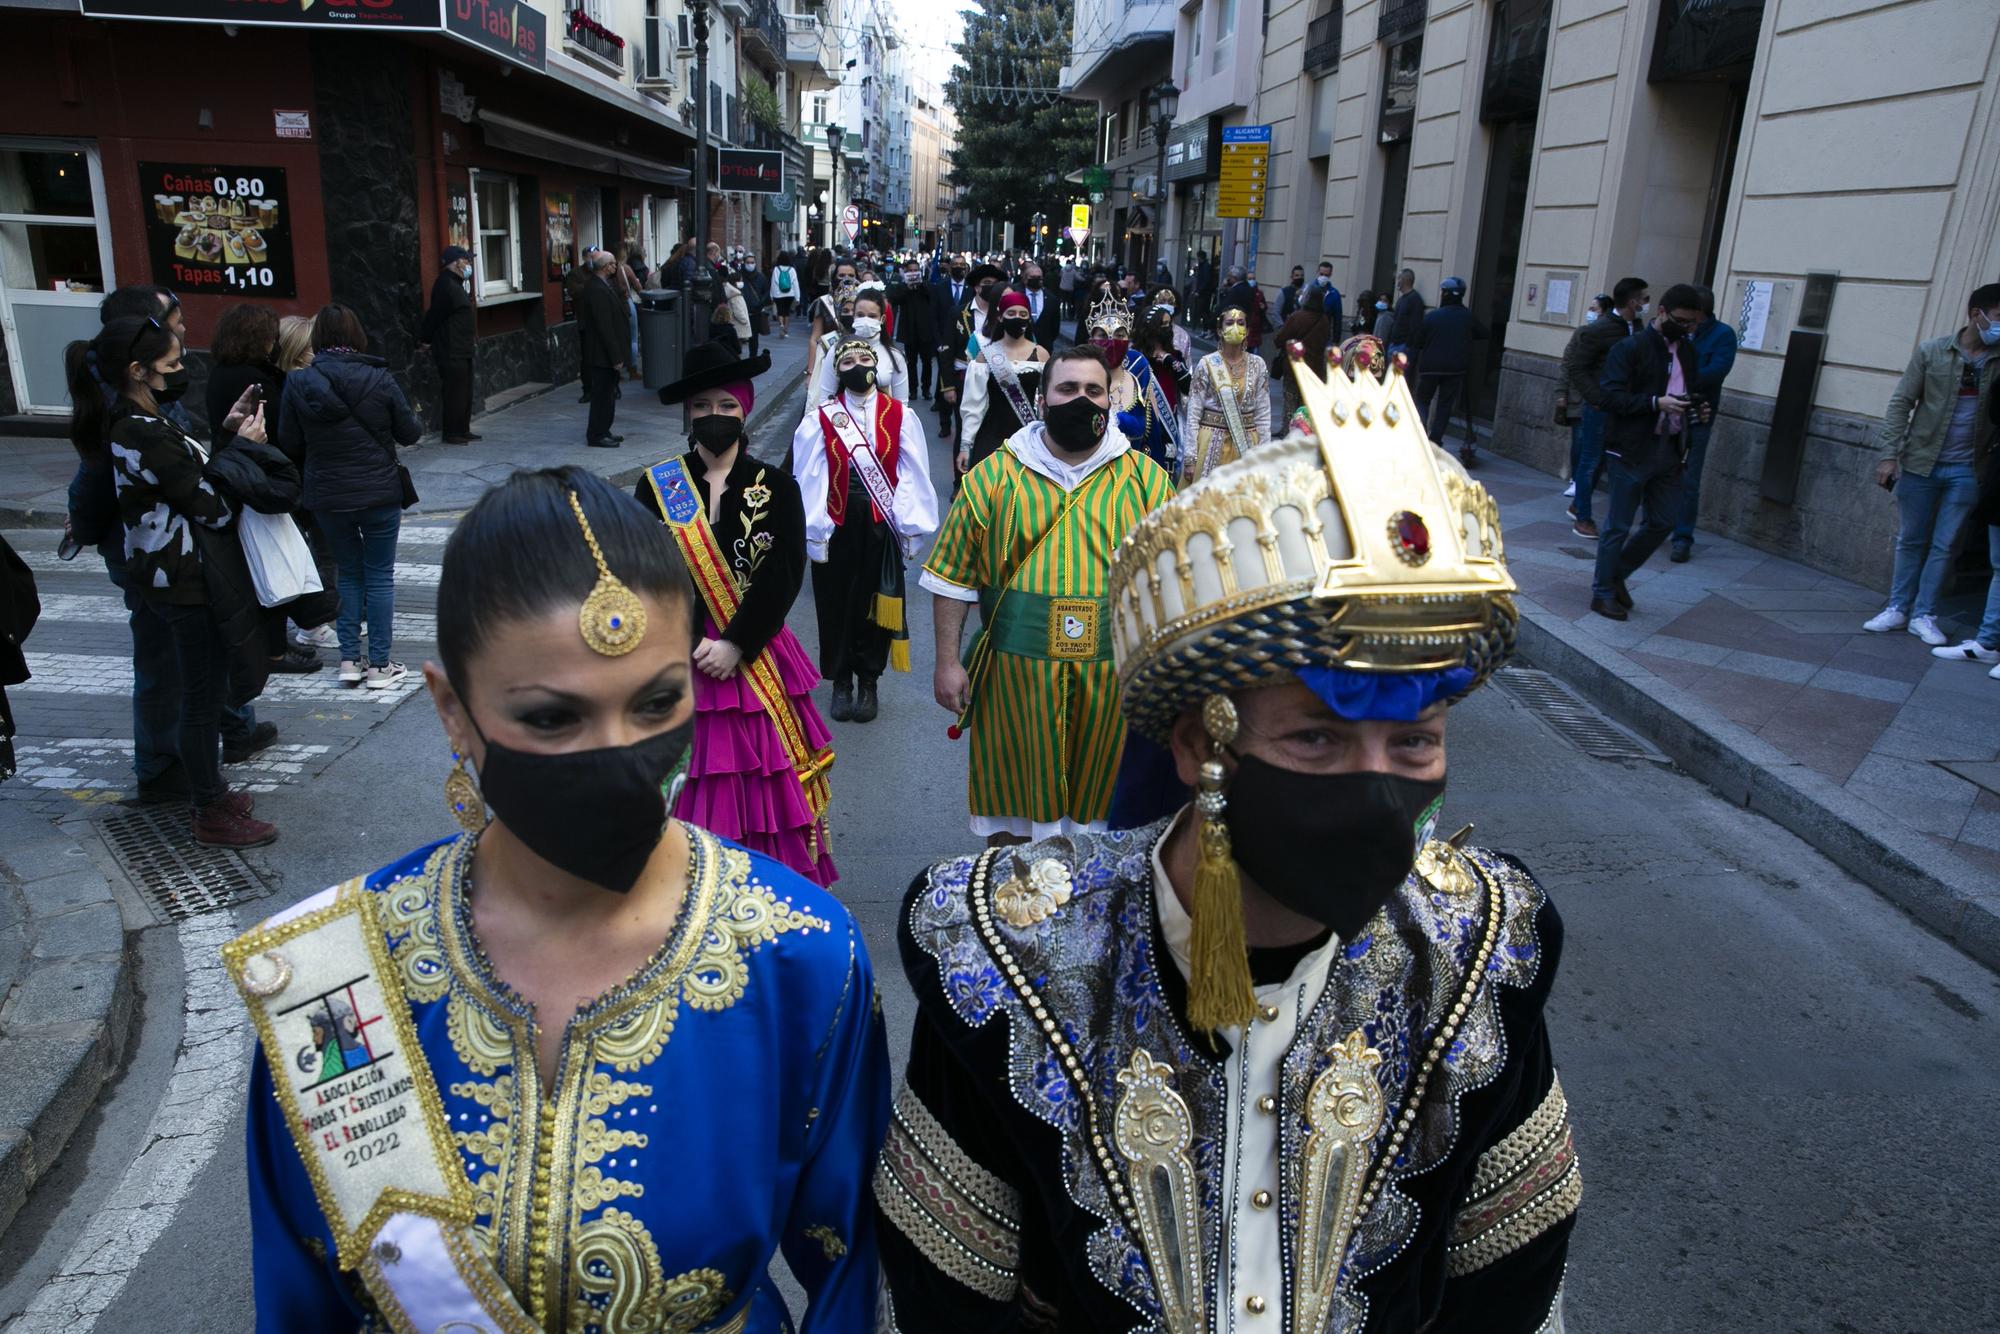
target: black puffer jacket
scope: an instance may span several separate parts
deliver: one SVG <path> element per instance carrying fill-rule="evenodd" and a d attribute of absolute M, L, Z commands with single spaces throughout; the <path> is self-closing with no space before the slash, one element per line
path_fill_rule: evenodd
<path fill-rule="evenodd" d="M 382 359 L 352 352 L 324 351 L 307 367 L 286 376 L 278 442 L 287 453 L 305 458 L 303 504 L 314 511 L 355 511 L 401 503 L 401 488 L 396 473 L 395 445 L 415 445 L 424 431 Z"/>
<path fill-rule="evenodd" d="M 232 433 L 227 445 L 213 454 L 203 473 L 228 500 L 263 514 L 287 514 L 299 505 L 302 485 L 299 470 L 279 447 L 269 442 L 258 443 Z"/>

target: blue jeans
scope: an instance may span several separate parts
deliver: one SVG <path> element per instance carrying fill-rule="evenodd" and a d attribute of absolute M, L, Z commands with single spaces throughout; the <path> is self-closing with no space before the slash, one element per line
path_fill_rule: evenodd
<path fill-rule="evenodd" d="M 1579 418 L 1571 427 L 1571 476 L 1574 483 L 1575 495 L 1572 503 L 1579 522 L 1592 520 L 1592 493 L 1603 462 L 1604 413 L 1586 405 L 1581 411 Z"/>
<path fill-rule="evenodd" d="M 1713 426 L 1713 421 L 1703 424 L 1689 424 L 1690 447 L 1686 462 L 1684 507 L 1679 521 L 1674 525 L 1673 538 L 1676 545 L 1691 543 L 1698 515 L 1701 475 Z"/>
<path fill-rule="evenodd" d="M 1623 582 L 1650 557 L 1670 532 L 1683 494 L 1680 464 L 1671 462 L 1658 472 L 1648 475 L 1627 467 L 1623 460 L 1613 456 L 1609 462 L 1609 497 L 1607 517 L 1601 529 L 1593 582 L 1593 598 L 1612 599 L 1616 584 Z M 1634 520 L 1643 508 L 1644 522 L 1633 532 Z"/>
<path fill-rule="evenodd" d="M 1981 644 L 1989 648 L 2000 648 L 2000 524 L 1988 525 L 1989 561 L 1992 573 L 1982 619 L 1976 638 Z"/>
<path fill-rule="evenodd" d="M 393 633 L 394 575 L 401 511 L 395 504 L 357 511 L 315 511 L 315 518 L 334 558 L 340 607 L 335 627 L 342 661 L 360 662 L 360 625 L 365 613 L 368 626 L 368 664 L 379 668 L 388 665 Z"/>
<path fill-rule="evenodd" d="M 1900 473 L 1893 493 L 1900 511 L 1889 605 L 1914 617 L 1934 615 L 1939 590 L 1949 570 L 1951 546 L 1978 496 L 1978 480 L 1975 468 L 1969 464 L 1939 464 L 1927 478 L 1907 472 Z"/>

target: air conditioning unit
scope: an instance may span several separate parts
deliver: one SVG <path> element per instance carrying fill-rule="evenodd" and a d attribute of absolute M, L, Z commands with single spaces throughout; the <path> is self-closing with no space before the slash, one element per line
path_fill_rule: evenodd
<path fill-rule="evenodd" d="M 668 20 L 658 16 L 649 16 L 644 19 L 644 39 L 636 81 L 638 88 L 655 90 L 671 88 L 674 84 L 672 54 L 667 45 L 669 33 L 665 26 Z"/>
<path fill-rule="evenodd" d="M 677 17 L 677 52 L 682 53 L 692 53 L 695 46 L 690 15 L 682 11 Z"/>

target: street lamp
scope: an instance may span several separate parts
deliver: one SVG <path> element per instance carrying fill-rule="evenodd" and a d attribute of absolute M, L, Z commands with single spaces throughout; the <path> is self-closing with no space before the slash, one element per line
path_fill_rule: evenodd
<path fill-rule="evenodd" d="M 1153 236 L 1156 260 L 1164 259 L 1164 226 L 1168 195 L 1164 174 L 1164 163 L 1167 136 L 1178 108 L 1179 92 L 1170 77 L 1162 81 L 1152 92 L 1157 157 L 1155 184 L 1157 202 L 1155 209 Z"/>
<path fill-rule="evenodd" d="M 838 190 L 844 153 L 844 128 L 836 122 L 825 125 L 825 134 L 830 162 L 829 168 L 831 192 L 828 213 L 828 230 L 827 237 L 829 249 L 835 249 L 836 230 L 840 224 L 841 215 L 838 203 Z"/>
<path fill-rule="evenodd" d="M 709 98 L 707 68 L 708 0 L 692 0 L 696 60 L 695 77 L 696 147 L 694 166 L 695 203 L 694 235 L 697 243 L 694 266 L 703 298 L 713 295 L 713 274 L 705 256 L 709 235 L 709 186 L 707 148 Z M 683 350 L 692 348 L 698 332 L 694 312 L 697 303 L 710 309 L 713 300 L 697 300 L 697 290 L 692 288 L 686 293 L 684 316 L 686 323 Z"/>

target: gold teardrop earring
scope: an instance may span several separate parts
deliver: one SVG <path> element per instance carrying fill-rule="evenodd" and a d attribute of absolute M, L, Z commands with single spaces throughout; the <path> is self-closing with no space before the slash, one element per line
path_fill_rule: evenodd
<path fill-rule="evenodd" d="M 488 816 L 479 790 L 467 768 L 462 753 L 453 750 L 454 764 L 443 785 L 448 809 L 462 830 L 468 834 L 478 834 L 488 824 Z"/>

